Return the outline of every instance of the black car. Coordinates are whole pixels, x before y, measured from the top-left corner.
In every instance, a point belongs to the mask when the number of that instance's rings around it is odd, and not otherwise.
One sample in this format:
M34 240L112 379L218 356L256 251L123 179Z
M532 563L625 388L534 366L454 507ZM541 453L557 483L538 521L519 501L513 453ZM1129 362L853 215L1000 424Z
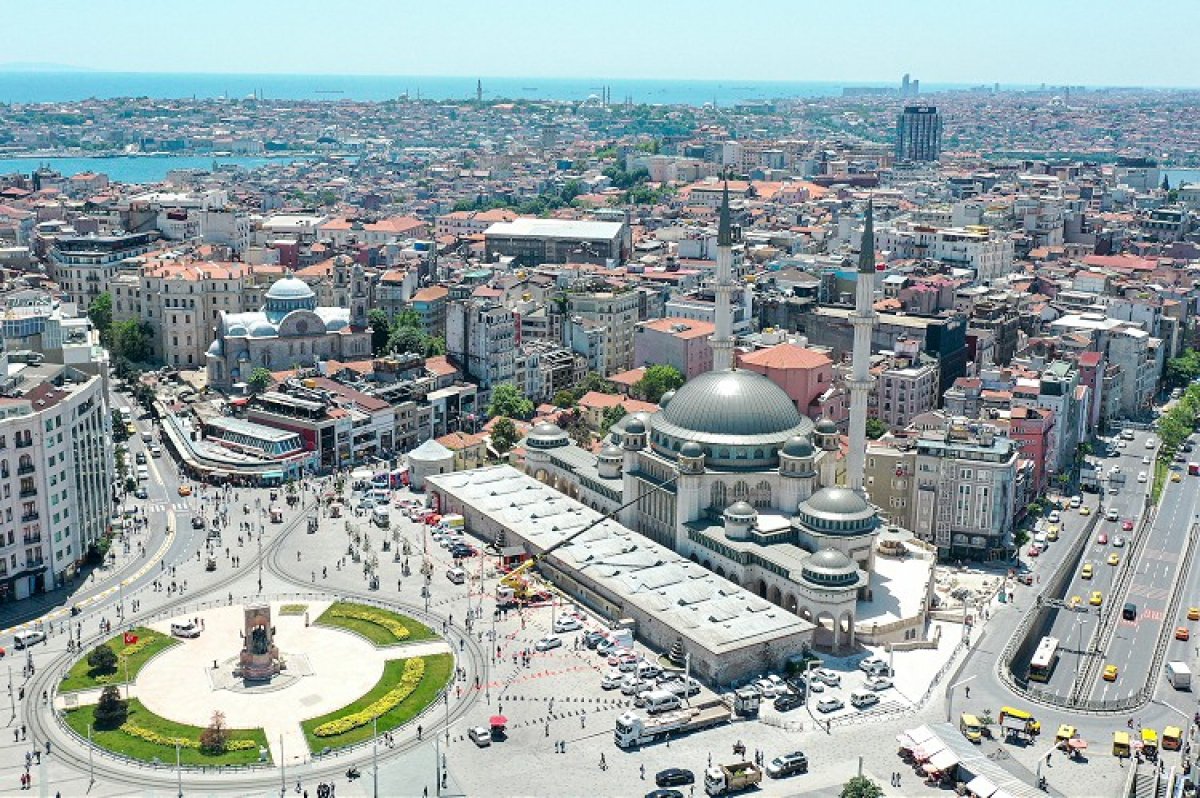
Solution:
M191 523L193 529L201 529L205 528L205 521L203 517L199 516L193 516Z
M148 494L147 490L143 487L138 487L135 491L135 497L138 499L143 499L143 500L148 498Z
M680 768L671 768L658 772L655 777L655 782L658 787L667 787L683 785L689 785L694 783L694 775L691 770Z
M460 547L454 547L451 551L452 556L456 558L466 558L474 556L476 553L475 549L474 549L469 546L462 546Z
M645 794L645 798L684 798L684 795L681 791L673 789L657 789Z
M585 646L589 649L595 649L599 643L604 637L599 631L590 631L585 634L583 639Z
M778 697L774 700L773 705L776 710L780 712L785 712L794 709L803 705L805 696L789 693Z

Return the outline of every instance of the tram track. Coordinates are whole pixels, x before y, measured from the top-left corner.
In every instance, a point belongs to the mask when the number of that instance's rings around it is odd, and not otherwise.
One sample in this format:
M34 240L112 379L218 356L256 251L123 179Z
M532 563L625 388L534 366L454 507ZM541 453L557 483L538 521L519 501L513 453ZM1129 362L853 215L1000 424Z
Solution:
M53 702L59 677L80 654L63 651L47 663L43 663L27 685L28 694L36 698L44 689L51 698L49 707L28 703L24 719L35 741L53 740L55 760L86 776L92 770L86 741L54 716ZM383 601L367 590L314 591L301 575L289 573L281 561L280 550L296 529L306 524L310 513L316 511L316 504L306 505L244 567L205 586L203 595L214 596L219 604L219 594L246 577L260 564L276 578L305 592L316 592L390 606L424 620L442 621L435 615L397 601ZM120 757L96 746L96 769L108 783L141 791L148 787L175 788L179 777L175 768ZM184 766L183 785L198 789L234 792L269 789L273 791L281 783L278 764L248 772L233 768ZM366 777L366 767L373 759L370 740L300 764L308 781L343 779L347 767L355 764ZM444 714L436 711L440 702L430 703L415 720L424 719L427 733L441 734L470 711L478 701L479 693L471 691ZM469 670L478 673L485 655L473 636L460 629L451 628L465 643L455 660L465 660ZM434 737L423 735L421 739L410 737L378 750L378 760L382 763L426 746ZM198 601L181 597L149 612L125 616L128 626L173 614ZM109 636L97 633L80 646L86 651Z

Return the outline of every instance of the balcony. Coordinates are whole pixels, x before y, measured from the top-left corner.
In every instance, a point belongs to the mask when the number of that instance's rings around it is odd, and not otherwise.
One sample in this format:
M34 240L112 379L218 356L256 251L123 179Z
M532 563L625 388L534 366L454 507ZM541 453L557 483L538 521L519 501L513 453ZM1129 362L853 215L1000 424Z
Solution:
M19 498L27 498L31 497L36 496L38 492L36 488L29 488L27 489L22 489L19 493Z
M40 515L36 510L34 512L23 514L20 519L22 523L26 523L36 521L40 519Z
M18 475L26 475L35 473L35 466L31 465L25 465L18 467L17 472Z
M41 542L42 538L41 533L36 533L23 536L24 544L27 545L35 544Z
M20 449L25 448L31 447L33 444L32 438L18 438L16 441L16 448Z

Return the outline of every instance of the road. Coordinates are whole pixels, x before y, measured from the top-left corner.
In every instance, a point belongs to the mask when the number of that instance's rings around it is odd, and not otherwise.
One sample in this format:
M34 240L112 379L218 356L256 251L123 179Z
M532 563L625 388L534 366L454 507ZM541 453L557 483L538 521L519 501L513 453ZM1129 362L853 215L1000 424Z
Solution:
M1127 441L1116 457L1098 458L1107 472L1116 464L1125 476L1124 482L1107 482L1098 508L1089 496L1086 505L1100 517L1062 599L1067 600L1078 597L1086 612L1059 610L1055 614L1050 635L1060 639L1060 662L1046 687L1062 696L1070 695L1076 673L1096 627L1098 610L1089 604L1091 592L1099 590L1106 605L1111 605L1110 593L1119 569L1128 566L1124 556L1134 533L1123 529L1127 521L1136 529L1146 507L1145 498L1149 490L1153 466L1142 462L1152 451L1145 448L1145 441L1152 436L1146 432L1137 432L1133 441ZM1079 515L1078 510L1063 510L1065 525L1062 539L1051 546L1066 546L1088 519ZM1115 567L1107 564L1108 556L1114 553L1121 557L1121 563ZM1105 520L1105 515L1109 509L1117 509L1118 521ZM1083 577L1084 568L1091 563L1092 578ZM1147 472L1148 482L1137 482L1139 472ZM1118 536L1124 539L1123 547L1113 545ZM1098 543L1102 534L1107 543ZM1108 492L1115 487L1118 493Z
M1136 693L1143 687L1164 625L1173 628L1178 625L1195 626L1184 619L1166 618L1165 613L1181 563L1181 558L1190 529L1195 520L1200 499L1200 478L1185 476L1180 483L1167 482L1157 516L1147 533L1145 545L1133 567L1134 573L1127 595L1109 607L1113 611L1119 611L1125 601L1137 604L1137 619L1119 621L1104 656L1104 664L1115 664L1120 671L1115 682L1104 682L1099 673L1091 692L1093 698L1103 700L1119 699ZM1196 570L1193 566L1190 578L1196 579Z

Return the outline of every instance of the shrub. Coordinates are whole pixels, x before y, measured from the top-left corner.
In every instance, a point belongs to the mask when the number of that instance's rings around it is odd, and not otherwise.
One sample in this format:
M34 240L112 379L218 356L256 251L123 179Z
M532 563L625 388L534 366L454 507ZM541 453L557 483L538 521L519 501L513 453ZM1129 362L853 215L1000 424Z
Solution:
M113 650L106 644L102 644L97 646L88 653L87 658L87 663L92 670L102 673L110 673L116 670L117 662L117 656Z
M96 729L107 730L119 728L126 722L128 715L128 709L126 701L121 698L118 688L114 686L108 686L103 689L98 703L94 711L94 718Z
M398 683L381 697L362 709L337 719L322 724L313 730L313 734L320 737L336 736L365 725L390 711L411 695L416 689L424 675L425 661L421 658L412 658L405 662L404 670Z
M388 613L359 605L335 605L328 610L331 616L367 622L377 625L385 629L398 639L403 640L410 636L410 632L404 624Z

